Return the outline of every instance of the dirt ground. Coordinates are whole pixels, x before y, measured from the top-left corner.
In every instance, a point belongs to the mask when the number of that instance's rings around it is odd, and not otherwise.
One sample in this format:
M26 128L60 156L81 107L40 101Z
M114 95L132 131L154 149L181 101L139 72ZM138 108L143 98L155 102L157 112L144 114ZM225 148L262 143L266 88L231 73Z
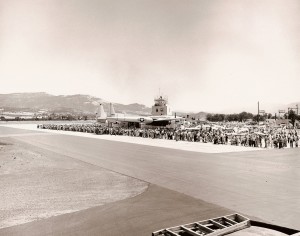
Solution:
M23 143L11 138L0 138L0 224L0 228L3 228L54 216L77 211L136 196L145 191L148 187L148 183L123 175L77 160L71 158L66 155L62 155Z
M150 236L152 232L165 228L177 225L234 213L233 211L188 196L156 185L150 184L147 190L138 196L76 212L69 214L65 214L4 229L0 229L0 236L39 236L41 235L46 236L61 235L68 236L80 236L85 235L94 236Z

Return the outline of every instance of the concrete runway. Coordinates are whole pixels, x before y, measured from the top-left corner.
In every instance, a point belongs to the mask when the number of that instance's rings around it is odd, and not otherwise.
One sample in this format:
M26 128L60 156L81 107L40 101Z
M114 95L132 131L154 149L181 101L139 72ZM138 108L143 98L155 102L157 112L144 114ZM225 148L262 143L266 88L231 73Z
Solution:
M168 140L167 143L165 139L161 139L139 138L130 136L125 136L103 135L92 135L89 133L78 132L57 130L45 129L38 129L37 125L31 124L9 124L5 127L11 128L15 128L25 130L30 130L34 132L39 132L39 134L47 133L68 135L75 136L92 138L96 139L100 139L130 143L144 145L148 146L161 147L181 150L198 152L209 153L219 153L232 152L257 151L264 150L260 148L229 145L214 145L211 143L201 143L201 145L197 142L192 142L184 141L176 142L173 140Z
M260 218L266 221L288 227L300 229L300 149L270 150L263 151L215 153L201 153L128 143L74 136L49 134L41 135L32 134L33 131L26 131L31 134L20 136L14 136L13 138L26 143L32 145L87 162L117 172L140 179L153 184L199 199L251 216ZM8 129L1 127L1 135L3 130Z

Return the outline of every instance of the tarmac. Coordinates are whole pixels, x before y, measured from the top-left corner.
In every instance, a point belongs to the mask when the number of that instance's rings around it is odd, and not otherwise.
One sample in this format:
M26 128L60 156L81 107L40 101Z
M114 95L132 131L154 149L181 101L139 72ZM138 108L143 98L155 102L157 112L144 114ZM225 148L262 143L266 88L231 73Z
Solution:
M10 139L28 146L30 148L38 148L59 155L63 155L82 162L140 180L150 184L148 190L138 196L75 212L32 222L7 228L0 229L0 235L31 235L150 235L152 231L167 227L236 212L246 215L251 218L293 228L300 229L300 193L299 176L300 159L299 149L267 150L256 150L246 151L228 146L217 149L220 145L205 145L193 143L191 150L179 142L167 140L160 140L161 144L166 144L167 148L156 145L149 139L131 137L99 136L88 134L81 136L36 130L22 127L16 128L1 126L0 131L0 139Z
M85 133L79 132L58 130L44 129L38 129L37 125L31 124L10 124L3 127L8 127L29 130L36 132L36 131L40 131L40 133L61 134L81 137L85 137L104 140L108 140L128 143L144 145L157 147L161 147L174 149L181 150L198 152L211 153L237 152L246 151L255 151L264 150L260 148L250 147L223 145L214 145L211 143L200 143L202 144L192 142L184 141L180 141L176 142L173 140L154 139L146 138L140 138L129 136L100 135L92 135L89 133Z

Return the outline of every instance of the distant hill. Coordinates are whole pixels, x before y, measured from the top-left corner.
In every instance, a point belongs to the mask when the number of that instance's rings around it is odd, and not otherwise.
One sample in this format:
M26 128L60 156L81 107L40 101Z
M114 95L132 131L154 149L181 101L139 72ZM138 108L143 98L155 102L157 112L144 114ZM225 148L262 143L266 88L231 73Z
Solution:
M37 112L41 110L45 110L49 112L54 112L85 113L89 113L94 114L100 102L103 104L105 110L108 110L109 102L104 100L100 98L87 95L75 94L77 95L60 95L56 96L42 92L39 93L20 93L4 94L0 94L0 108L11 111L28 111ZM114 105L116 112L123 112L135 114L151 114L151 109L141 104L136 103L127 105L118 103L114 103Z

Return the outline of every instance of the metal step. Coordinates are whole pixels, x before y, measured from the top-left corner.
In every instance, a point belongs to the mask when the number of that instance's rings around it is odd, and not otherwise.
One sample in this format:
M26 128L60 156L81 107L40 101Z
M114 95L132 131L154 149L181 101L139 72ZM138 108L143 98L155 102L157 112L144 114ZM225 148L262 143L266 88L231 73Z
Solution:
M235 213L235 214L228 215L210 219L186 224L172 227L160 230L152 233L152 236L207 236L219 236L231 233L251 226L249 219L239 214Z

